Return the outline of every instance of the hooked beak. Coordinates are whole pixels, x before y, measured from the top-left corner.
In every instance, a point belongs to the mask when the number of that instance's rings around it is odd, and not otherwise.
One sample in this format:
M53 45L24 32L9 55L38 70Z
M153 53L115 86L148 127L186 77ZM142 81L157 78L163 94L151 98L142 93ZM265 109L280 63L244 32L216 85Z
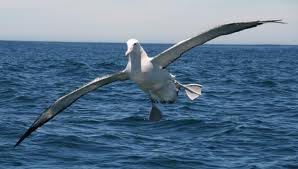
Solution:
M128 49L125 54L125 55L127 58L130 52Z
M127 49L127 50L125 54L125 55L127 58L132 51L132 48L131 48Z

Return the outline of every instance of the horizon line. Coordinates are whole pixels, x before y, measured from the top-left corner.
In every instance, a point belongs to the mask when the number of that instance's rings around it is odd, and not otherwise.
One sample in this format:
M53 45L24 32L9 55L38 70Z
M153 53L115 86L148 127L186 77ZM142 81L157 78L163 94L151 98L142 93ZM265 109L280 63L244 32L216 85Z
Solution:
M0 39L0 42L30 42L51 43L101 43L118 44L123 44L127 43L124 41L124 42L106 41L69 41L63 41L56 40L58 41L52 40L9 40L3 39L5 40ZM258 43L205 43L201 45L241 45L245 46L245 45L249 46L250 45L271 46L298 46L298 44L282 44ZM180 42L170 43L172 42L143 42L140 44L158 44L169 45L173 45Z

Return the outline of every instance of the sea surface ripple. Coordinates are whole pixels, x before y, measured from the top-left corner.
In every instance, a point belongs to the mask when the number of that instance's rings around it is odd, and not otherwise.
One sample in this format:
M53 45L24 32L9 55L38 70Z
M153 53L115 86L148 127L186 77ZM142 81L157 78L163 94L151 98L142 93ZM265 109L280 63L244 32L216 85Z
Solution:
M159 106L164 113L164 119L159 122L148 122L148 113L151 107L149 99L136 85L129 81L113 83L86 95L34 133L14 150L13 146L21 135L31 124L39 114L61 96L99 76L120 71L126 66L127 60L125 56L126 45L114 43L65 43L43 42L14 42L0 41L0 138L0 168L100 168L155 169L159 168L210 169L216 168L237 169L241 168L256 169L288 168L298 169L298 46L262 45L204 45L191 50L167 68L181 83L200 83L203 87L203 94L199 99L192 102L187 99L184 92L180 92L176 104ZM144 44L144 48L151 57L172 46L168 44Z

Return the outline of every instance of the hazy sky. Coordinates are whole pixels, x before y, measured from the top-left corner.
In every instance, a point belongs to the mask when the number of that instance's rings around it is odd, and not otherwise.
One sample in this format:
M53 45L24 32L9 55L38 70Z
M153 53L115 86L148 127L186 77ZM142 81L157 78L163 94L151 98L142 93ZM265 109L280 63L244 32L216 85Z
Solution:
M0 40L28 40L49 41L116 42L124 42L130 38L135 38L142 42L152 42L171 43L176 42L205 31L219 25L231 22L259 20L274 19L282 19L289 24L284 25L278 24L270 24L231 35L222 37L212 41L210 43L258 44L298 44L298 0L203 0L94 0L0 0Z

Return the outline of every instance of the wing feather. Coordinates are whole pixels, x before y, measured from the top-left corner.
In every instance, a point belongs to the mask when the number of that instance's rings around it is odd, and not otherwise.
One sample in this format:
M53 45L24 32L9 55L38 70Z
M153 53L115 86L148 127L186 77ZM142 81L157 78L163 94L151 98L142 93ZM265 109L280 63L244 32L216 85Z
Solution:
M31 126L21 137L15 145L14 148L18 145L27 137L34 131L50 120L58 114L68 107L77 100L84 95L100 87L119 80L124 80L128 79L127 73L123 71L117 73L97 78L92 81L73 91L61 97L42 113L34 122Z
M245 22L226 24L212 29L208 31L191 38L187 39L176 44L163 52L152 58L152 63L161 67L161 68L165 68L166 67L177 59L184 53L189 50L199 45L201 45L208 41L220 36L225 35L226 35L237 32L247 29L252 28L265 23L284 23L280 21L282 20L269 20L265 21L261 21Z

